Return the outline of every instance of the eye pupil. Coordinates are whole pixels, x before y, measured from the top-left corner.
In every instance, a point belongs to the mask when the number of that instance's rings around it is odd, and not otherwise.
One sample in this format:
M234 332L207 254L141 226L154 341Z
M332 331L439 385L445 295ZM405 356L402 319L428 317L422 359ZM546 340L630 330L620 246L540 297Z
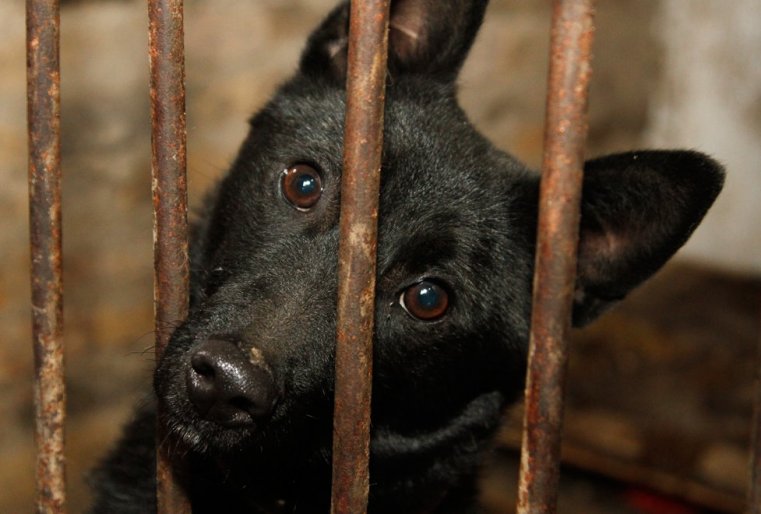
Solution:
M422 281L407 288L402 294L400 298L400 303L405 310L415 318L426 321L433 321L443 316L446 312L448 308L448 293L442 286L430 281Z
M305 174L301 174L296 179L296 186L298 193L304 196L312 195L317 189L317 180L312 176Z
M291 205L300 210L307 210L315 205L321 197L322 191L322 186L320 174L311 166L304 164L297 164L285 170L282 175L280 186L281 194Z
M424 309L430 310L436 308L440 300L439 295L436 288L430 285L422 285L417 288L418 304Z

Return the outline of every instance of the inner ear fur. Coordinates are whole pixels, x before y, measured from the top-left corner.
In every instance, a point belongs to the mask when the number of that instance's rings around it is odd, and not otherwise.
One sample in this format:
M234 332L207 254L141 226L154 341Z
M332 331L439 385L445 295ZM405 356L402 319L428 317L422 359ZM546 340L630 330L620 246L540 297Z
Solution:
M580 326L592 320L613 302L622 298L634 287L653 274L685 243L714 201L723 184L724 172L718 163L701 153L690 151L641 151L613 155L589 161L585 165L582 198L578 266L573 318L575 325Z
M392 0L390 6L389 31L389 51L388 68L391 76L403 74L424 74L443 81L452 81L456 77L481 25L488 0ZM346 74L349 19L350 15L349 2L343 2L333 11L310 37L302 57L300 67L302 72L312 75L324 76L342 82Z

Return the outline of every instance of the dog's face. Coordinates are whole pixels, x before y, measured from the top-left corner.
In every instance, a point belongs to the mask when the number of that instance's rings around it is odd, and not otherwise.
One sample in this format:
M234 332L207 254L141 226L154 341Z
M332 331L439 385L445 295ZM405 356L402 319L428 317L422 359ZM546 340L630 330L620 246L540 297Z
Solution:
M384 457L433 457L458 448L474 452L496 426L502 409L520 391L527 348L539 176L512 157L494 148L472 127L456 103L454 81L482 19L486 1L399 0L392 3L392 13L379 231L374 353L373 452L376 465L383 467ZM296 75L251 122L251 131L228 175L212 195L206 212L197 225L192 252L192 308L188 320L175 332L156 373L156 388L172 432L197 452L222 454L249 451L285 460L324 459L329 449L332 423L339 204L342 153L347 6L341 4L312 36ZM708 158L693 152L642 152L609 156L586 165L574 323L584 324L659 268L683 243L709 207L722 185L721 168Z

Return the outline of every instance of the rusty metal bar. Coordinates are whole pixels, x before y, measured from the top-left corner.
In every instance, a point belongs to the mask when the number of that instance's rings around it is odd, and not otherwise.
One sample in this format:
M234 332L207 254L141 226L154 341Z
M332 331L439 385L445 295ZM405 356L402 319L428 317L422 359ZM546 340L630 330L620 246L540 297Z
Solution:
M149 20L149 51L151 74L150 85L152 124L152 183L154 214L154 301L155 305L156 357L158 362L174 329L187 315L189 299L188 287L189 277L186 170L186 145L183 8L183 0L148 0ZM190 505L178 480L170 458L171 442L167 437L161 408L159 407L157 429L157 501L159 514L190 513Z
M344 141L344 161L342 178L339 252L335 397L331 514L360 514L366 512L369 487L369 467L370 407L376 266L377 222L383 131L386 68L388 37L389 0L352 0L348 54L347 95Z
M755 386L755 397L753 419L751 444L750 453L750 469L747 502L747 514L761 514L761 339L760 337L757 355Z
M593 35L594 0L554 0L544 150L540 196L531 330L517 514L549 514L556 512L565 377L576 264L584 147L587 131L586 109Z
M61 203L60 116L60 21L58 0L28 0L26 4L27 34L27 96L28 106L30 225L33 335L35 371L35 399L37 459L36 468L36 513L65 513L65 476L64 443L65 401L63 346Z

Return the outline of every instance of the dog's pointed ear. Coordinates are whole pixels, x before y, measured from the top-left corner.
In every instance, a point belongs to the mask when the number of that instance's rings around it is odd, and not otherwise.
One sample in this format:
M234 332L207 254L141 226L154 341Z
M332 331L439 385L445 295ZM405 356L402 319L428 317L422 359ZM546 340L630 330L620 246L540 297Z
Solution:
M719 164L701 153L684 151L647 151L618 154L586 162L583 185L577 277L572 321L577 327L586 324L656 271L684 244L714 201L723 184L724 172Z
M482 21L488 0L391 0L390 7L388 68L391 76L408 73L423 74L448 82L454 80L471 46ZM346 74L349 18L349 2L344 2L336 8L310 37L301 59L300 70L309 75L326 76L343 83Z

